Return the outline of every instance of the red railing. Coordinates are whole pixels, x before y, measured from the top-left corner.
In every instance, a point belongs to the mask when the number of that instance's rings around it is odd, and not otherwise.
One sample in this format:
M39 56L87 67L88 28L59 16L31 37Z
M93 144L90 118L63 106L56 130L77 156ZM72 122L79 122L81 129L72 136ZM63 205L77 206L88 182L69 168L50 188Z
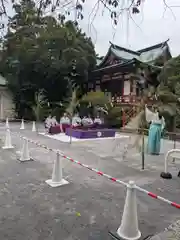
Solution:
M120 96L112 97L112 103L118 103L116 104L121 103L135 103L139 101L139 97L130 95L123 95L125 96Z
M135 103L133 104L140 103L142 99L142 97L141 96L131 95L125 95L123 96L119 96L113 97L111 98L112 102L112 103L119 104L123 103L126 104L131 104ZM154 102L155 101L151 98L149 98L145 101L147 101L147 103L153 104Z
M135 107L131 107L127 112L123 110L122 113L123 114L122 117L122 127L124 128L132 118L136 116L137 112L136 108Z

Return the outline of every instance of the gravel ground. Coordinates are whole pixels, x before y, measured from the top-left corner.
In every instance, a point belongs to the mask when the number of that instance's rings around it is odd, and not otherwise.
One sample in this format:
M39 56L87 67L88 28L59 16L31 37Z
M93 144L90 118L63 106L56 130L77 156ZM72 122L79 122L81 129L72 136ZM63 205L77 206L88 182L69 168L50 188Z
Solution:
M71 144L62 142L31 132L31 125L26 124L26 129L20 132L18 123L10 123L12 134L12 142L16 149L9 150L0 150L0 187L0 231L2 240L60 240L82 240L86 239L91 240L109 240L108 230L115 232L120 224L125 200L126 190L122 185L112 182L107 179L79 166L72 163L67 160L63 160L64 172L63 170L64 177L71 184L56 188L49 187L44 181L51 178L53 162L56 157L54 153L50 153L46 150L38 147L33 144L29 144L30 153L34 161L31 162L21 163L17 160L18 153L22 146L22 141L15 132L20 133L25 136L55 149L59 149L69 156L81 162L105 172L126 182L130 180L135 180L136 184L150 191L176 202L180 203L180 180L177 176L177 172L180 167L178 163L169 166L173 176L173 180L164 180L159 177L161 171L163 171L164 155L168 149L172 146L171 142L165 141L162 154L157 157L152 157L146 156L145 163L145 170L141 171L141 156L134 150L129 150L128 155L124 161L122 157L122 152L127 141L122 139L115 141L110 140L78 142ZM142 233L142 239L150 234L155 234L161 231L168 226L179 219L180 211L160 201L152 199L143 193L137 192L138 214L139 228ZM5 134L5 129L3 123L0 128L0 136L3 141Z

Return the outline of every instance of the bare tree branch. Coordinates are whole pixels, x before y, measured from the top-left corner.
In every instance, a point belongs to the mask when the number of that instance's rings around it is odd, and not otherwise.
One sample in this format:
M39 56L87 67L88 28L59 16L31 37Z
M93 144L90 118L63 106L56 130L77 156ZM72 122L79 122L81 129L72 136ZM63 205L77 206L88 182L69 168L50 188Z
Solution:
M1 17L4 13L6 15L7 14L5 4L5 0L1 0L0 3L1 12L0 13Z
M124 12L128 12L126 13L129 14L129 18L137 25L133 19L133 15L141 13L142 10L141 7L143 3L151 0L96 0L91 12L89 16L89 29L93 28L95 30L93 23L99 11L103 11L102 12L102 15L104 11L108 11L113 24L115 27L119 23L120 19ZM84 12L87 2L92 0L38 0L34 1L38 9L38 15L43 14L56 13L64 16L74 14L74 21L82 20L84 17ZM7 16L7 6L12 5L18 2L18 0L0 0L0 17ZM173 18L176 19L175 15L172 10L174 8L180 7L180 6L172 6L168 5L167 0L161 0L164 5L164 14L168 9L172 14ZM101 5L104 9L102 10Z

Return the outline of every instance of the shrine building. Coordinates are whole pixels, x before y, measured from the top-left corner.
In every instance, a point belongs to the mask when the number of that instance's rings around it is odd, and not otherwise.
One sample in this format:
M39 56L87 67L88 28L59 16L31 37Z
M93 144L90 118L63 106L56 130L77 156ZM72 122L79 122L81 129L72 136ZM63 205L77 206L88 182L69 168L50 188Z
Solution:
M88 91L95 91L100 90L109 94L111 94L112 101L116 103L133 103L137 101L140 94L140 89L142 85L149 86L147 84L158 85L158 81L157 76L164 64L172 57L169 49L168 40L167 41L136 51L121 47L114 44L110 42L110 46L105 57L101 60L97 58L97 64L96 68L90 75L88 83Z

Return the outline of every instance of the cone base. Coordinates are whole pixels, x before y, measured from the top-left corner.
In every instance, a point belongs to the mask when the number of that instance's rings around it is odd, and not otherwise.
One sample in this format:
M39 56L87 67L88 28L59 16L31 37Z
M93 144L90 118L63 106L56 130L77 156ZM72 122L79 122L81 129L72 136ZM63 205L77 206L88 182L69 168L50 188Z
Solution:
M52 187L56 187L66 185L70 183L66 180L64 179L63 179L59 182L53 182L52 179L48 179L50 180L46 180L45 182Z
M160 175L161 178L168 179L172 179L172 174L168 172L162 172Z
M125 236L122 232L121 234L121 230L120 227L117 231L118 238L119 237L121 238L119 239L132 240L137 240L141 238L141 233L142 232L138 231L136 236L132 237L129 237Z
M23 159L19 158L17 160L21 162L33 161L33 159L31 158L27 159Z
M113 232L109 231L108 234L110 235L111 239L112 240L127 240L125 239L124 239L118 236L116 232Z
M3 145L2 149L14 149L14 146L8 146L10 147L4 146Z
M121 237L120 239L118 235L117 234L117 233L109 231L108 233L111 237L112 240L123 240Z
M24 130L26 128L20 128L20 130Z

